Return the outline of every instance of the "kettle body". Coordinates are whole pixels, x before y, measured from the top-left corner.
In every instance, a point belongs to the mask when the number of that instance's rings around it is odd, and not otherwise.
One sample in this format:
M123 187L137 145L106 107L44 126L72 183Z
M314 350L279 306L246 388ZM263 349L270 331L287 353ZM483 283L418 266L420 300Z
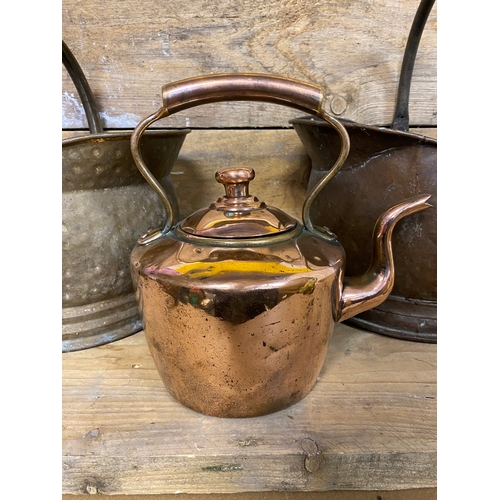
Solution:
M297 235L286 241L260 246L240 248L204 246L175 238L162 238L146 246L137 246L131 254L131 266L139 309L151 353L166 387L173 396L185 405L204 414L229 417L256 416L282 409L302 399L312 389L323 365L334 324L333 304L340 301L342 271L345 266L345 252L335 237L323 239L309 233L298 224Z

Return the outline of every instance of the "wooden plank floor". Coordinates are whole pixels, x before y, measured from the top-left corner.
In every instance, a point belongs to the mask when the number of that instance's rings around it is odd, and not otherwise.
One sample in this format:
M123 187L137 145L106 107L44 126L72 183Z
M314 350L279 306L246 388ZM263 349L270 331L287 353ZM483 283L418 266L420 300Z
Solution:
M288 492L284 491L268 492L233 493L231 494L197 494L135 495L112 495L111 500L230 500L437 500L437 488L420 488L418 489L405 490L375 491L352 491L342 490L323 492ZM88 500L88 494L81 494L73 495L66 494L62 496L62 500Z
M436 487L436 345L418 343L394 339L358 330L341 324L336 326L323 370L311 393L296 405L271 415L248 419L223 419L201 415L179 404L165 390L155 368L142 332L112 344L77 352L63 354L63 494L94 493L132 495L186 493L224 493L269 491L396 490Z

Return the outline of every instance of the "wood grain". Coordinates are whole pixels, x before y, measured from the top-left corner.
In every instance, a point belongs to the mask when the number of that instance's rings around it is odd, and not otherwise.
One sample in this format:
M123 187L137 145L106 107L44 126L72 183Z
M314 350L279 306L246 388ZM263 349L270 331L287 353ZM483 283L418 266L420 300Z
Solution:
M204 0L181 1L147 0L140 2L129 0L85 0L62 0L62 36L83 68L95 95L105 128L134 128L140 119L151 114L161 106L160 91L164 84L189 77L218 73L248 72L281 75L316 84L335 97L335 109L341 117L368 124L388 125L392 122L401 65L408 34L419 2L415 0L338 0L331 2L299 0L222 0L215 2ZM220 103L194 108L157 123L160 127L289 127L288 120L298 114L283 107L254 103ZM410 124L415 125L437 125L437 70L436 43L437 19L435 6L426 24L415 63L410 100ZM63 129L86 127L83 109L70 79L64 70L62 80Z
M326 362L316 385L308 396L290 408L267 416L248 419L223 419L204 416L180 405L165 390L152 361L142 332L112 344L63 355L63 494L102 493L107 494L225 493L262 491L392 490L436 487L436 346L393 339L338 324L332 338Z

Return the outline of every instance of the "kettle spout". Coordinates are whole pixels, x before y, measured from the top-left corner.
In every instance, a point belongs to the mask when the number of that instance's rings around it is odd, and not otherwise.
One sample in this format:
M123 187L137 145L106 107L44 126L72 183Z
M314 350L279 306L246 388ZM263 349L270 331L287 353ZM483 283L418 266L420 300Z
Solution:
M390 208L380 216L375 225L373 233L373 248L372 259L369 269L365 274L355 277L345 277L337 318L338 323L360 313L380 305L391 293L394 283L394 264L391 239L393 230L397 222L404 217L433 206L427 203L431 195L420 195L406 200Z

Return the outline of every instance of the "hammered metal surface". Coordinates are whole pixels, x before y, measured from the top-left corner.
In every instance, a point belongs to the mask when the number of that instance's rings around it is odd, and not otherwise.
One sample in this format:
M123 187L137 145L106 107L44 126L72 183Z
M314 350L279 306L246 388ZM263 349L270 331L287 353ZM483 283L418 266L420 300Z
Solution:
M62 274L63 350L67 351L90 347L123 337L139 331L141 327L136 305L131 298L133 292L129 268L129 255L138 238L150 228L160 226L165 216L162 204L138 171L132 159L130 151L130 131L121 133L97 134L66 140L62 142ZM144 153L177 208L177 201L169 175L173 165L188 131L150 131L143 138Z

